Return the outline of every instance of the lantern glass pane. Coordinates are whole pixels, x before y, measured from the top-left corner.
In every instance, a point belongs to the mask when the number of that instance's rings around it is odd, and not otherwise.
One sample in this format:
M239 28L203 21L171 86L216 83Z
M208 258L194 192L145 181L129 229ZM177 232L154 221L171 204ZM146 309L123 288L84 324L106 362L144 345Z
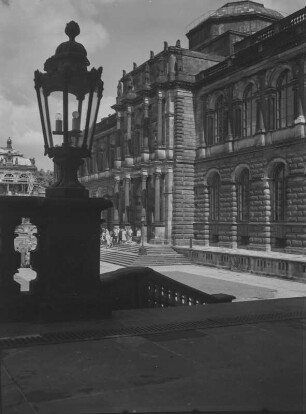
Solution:
M81 147L83 143L84 137L84 132L86 125L87 112L88 108L88 104L89 94L86 94L83 100L78 101L78 106L80 110L80 132L81 130L78 140L78 146Z
M69 135L68 142L70 146L75 146L73 147L79 146L79 140L80 142L79 135L81 118L80 118L82 114L80 111L81 109L79 105L79 102L74 94L70 93L68 93L68 131Z
M53 145L49 145L52 147L55 146L61 146L63 142L63 92L59 91L51 93L48 98L49 112L51 128L52 133Z
M42 128L45 132L47 141L48 141L48 145L50 145L49 138L48 140L47 125L47 121L45 104L45 100L42 87L40 89L39 87L40 102L41 118Z
M87 112L88 108L88 104L89 94L86 94L84 99L81 101L80 102L81 108L82 108L81 113L80 128L82 132L85 129L86 123Z
M49 115L49 110L48 97L43 94L43 92L42 88L40 88L41 98L42 111L43 115L44 123L48 145L50 147L52 147L52 134Z
M90 149L91 145L96 121L96 113L99 102L98 95L96 91L93 94L91 110L90 117L89 128L88 135L88 139L87 141Z

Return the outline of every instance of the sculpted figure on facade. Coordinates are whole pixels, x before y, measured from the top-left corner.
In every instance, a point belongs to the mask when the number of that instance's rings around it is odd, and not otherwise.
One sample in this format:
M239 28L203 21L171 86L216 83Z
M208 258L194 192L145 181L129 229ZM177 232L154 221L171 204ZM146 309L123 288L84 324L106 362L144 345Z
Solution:
M118 98L122 97L123 92L122 83L123 82L119 81L117 87L117 96Z
M127 80L127 90L128 94L129 92L133 92L134 90L133 77L130 75Z
M145 66L144 78L144 82L147 87L150 83L150 67L148 63L148 61Z

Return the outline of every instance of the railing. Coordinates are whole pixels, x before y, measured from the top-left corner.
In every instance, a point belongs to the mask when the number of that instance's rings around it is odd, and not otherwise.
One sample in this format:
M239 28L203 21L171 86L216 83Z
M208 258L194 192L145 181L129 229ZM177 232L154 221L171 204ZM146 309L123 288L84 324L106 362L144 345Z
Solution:
M225 294L208 294L165 276L147 267L136 267L138 268L122 269L101 276L102 289L104 298L111 303L112 310L135 309L161 307L186 306L232 302L235 298L234 296Z
M301 282L306 282L306 264L305 260L292 257L292 259L279 256L270 256L265 253L260 257L260 252L256 252L256 255L253 255L251 250L240 253L234 250L229 253L222 252L222 249L217 248L208 251L194 249L196 250L189 249L185 247L177 247L175 250L180 253L183 254L196 263L235 271L249 272L254 274L271 276L297 280Z
M235 52L240 51L250 46L263 41L274 36L276 34L280 32L284 32L289 30L303 22L306 22L306 7L277 22L265 28L246 38L235 44Z

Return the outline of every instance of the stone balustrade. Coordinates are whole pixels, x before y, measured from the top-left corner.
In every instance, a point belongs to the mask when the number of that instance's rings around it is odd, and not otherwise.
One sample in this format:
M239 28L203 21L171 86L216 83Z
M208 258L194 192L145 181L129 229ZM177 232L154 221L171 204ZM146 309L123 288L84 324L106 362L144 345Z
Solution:
M211 295L160 274L149 268L136 267L134 268L122 269L102 275L101 280L103 289L102 290L106 301L109 300L112 304L112 310L127 309L133 309L159 307L186 306L231 302L236 298L234 296L221 293Z

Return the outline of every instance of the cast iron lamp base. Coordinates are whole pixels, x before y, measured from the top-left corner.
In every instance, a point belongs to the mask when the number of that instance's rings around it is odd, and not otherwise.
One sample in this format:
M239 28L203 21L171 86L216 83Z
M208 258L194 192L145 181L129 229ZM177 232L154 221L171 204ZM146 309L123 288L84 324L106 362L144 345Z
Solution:
M77 176L79 167L84 163L83 159L89 156L88 150L84 148L63 146L50 148L48 152L48 156L53 159L54 162L57 167L58 179L52 186L46 189L46 197L57 198L89 198L89 192L78 180L78 176Z

